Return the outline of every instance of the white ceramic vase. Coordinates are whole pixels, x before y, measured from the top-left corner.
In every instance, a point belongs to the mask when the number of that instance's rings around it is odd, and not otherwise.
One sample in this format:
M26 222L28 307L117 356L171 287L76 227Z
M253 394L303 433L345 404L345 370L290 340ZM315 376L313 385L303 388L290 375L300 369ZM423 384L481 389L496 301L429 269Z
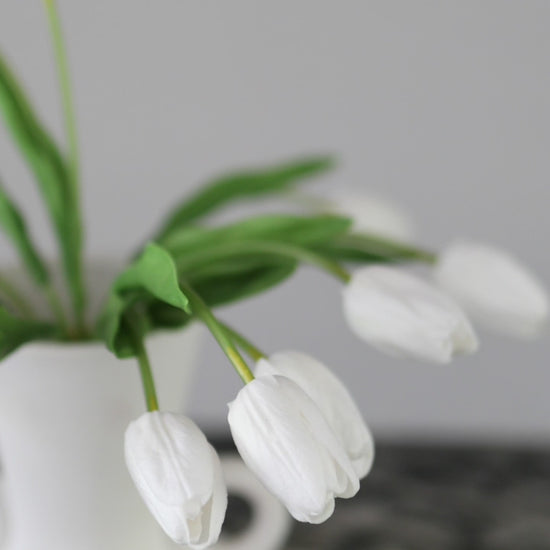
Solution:
M146 411L136 360L119 361L99 343L71 344L33 343L17 351L0 365L0 454L2 465L5 550L149 550L166 547L166 538L140 499L125 467L123 455L123 436L128 423ZM184 331L156 334L149 338L147 344L152 361L160 401L165 410L181 411L190 385L197 349L199 327L192 326Z

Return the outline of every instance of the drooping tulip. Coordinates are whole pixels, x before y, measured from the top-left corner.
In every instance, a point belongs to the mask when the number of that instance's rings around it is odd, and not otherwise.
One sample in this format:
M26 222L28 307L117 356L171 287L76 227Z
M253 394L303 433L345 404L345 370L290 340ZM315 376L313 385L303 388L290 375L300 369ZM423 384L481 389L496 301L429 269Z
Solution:
M125 436L125 456L128 469L135 484L146 505L169 537L177 543L186 545L194 549L205 548L215 543L219 536L227 505L227 492L222 476L219 458L198 427L188 418L182 415L156 411L146 413L128 425Z
M321 523L333 514L335 497L348 498L356 494L359 488L359 480L350 459L319 408L297 384L287 377L266 375L256 378L241 389L229 407L228 419L234 441L243 460L262 482L267 489L280 499L294 518L302 522Z
M437 283L453 296L472 317L475 321L496 331L522 338L531 338L539 334L548 321L550 308L548 295L545 289L527 269L508 253L491 246L469 242L457 242L444 250L439 256L434 273Z
M368 266L355 271L343 292L343 306L346 319L353 332L374 347L393 356L415 358L440 363L449 362L454 355L474 352L478 346L477 337L467 317L453 299L427 283L396 268L384 266Z
M292 380L312 399L322 412L325 418L342 445L351 461L357 475L360 479L366 476L372 467L374 456L374 444L372 436L362 417L358 408L348 390L332 371L319 361L308 355L295 351L286 351L273 354L268 358L260 359L257 363L255 373L257 377L268 375L282 375Z

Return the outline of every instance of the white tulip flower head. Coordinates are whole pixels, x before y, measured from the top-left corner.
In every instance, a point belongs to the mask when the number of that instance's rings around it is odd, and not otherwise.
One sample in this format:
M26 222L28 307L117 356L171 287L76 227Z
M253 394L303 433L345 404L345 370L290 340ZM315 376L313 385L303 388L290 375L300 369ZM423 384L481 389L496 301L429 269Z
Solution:
M495 331L521 338L532 338L540 334L547 324L550 310L548 294L539 281L511 255L494 247L470 242L457 242L444 250L439 256L434 273L437 283L453 296L472 317L476 322Z
M259 377L270 374L284 376L295 382L315 403L320 409L329 425L345 450L354 467L357 476L361 479L365 477L371 469L374 458L374 444L372 436L362 417L358 408L348 390L332 371L319 361L310 356L300 352L292 351L284 351L272 355L268 358L259 360L256 367L255 374Z
M154 411L146 413L130 424L125 433L125 457L130 474L146 505L168 536L178 544L184 544L193 549L202 549L214 544L219 536L227 505L227 493L218 456L198 427L186 416L171 413Z
M372 346L392 356L414 358L439 363L447 363L457 354L472 353L478 348L478 340L468 319L459 306L447 295L423 281L396 268L383 266L368 266L354 272L349 283L343 290L343 304L345 317L353 332Z
M280 499L294 518L301 522L320 523L329 518L334 511L335 497L351 498L359 490L359 480L350 459L318 407L298 385L286 377L266 375L256 378L241 389L229 407L228 419L234 441L243 460L270 492Z

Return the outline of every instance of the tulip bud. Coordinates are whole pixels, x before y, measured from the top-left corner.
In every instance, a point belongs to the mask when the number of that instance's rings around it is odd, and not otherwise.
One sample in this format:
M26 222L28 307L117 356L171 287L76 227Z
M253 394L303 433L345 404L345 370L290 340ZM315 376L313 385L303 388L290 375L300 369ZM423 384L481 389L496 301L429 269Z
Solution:
M371 234L403 242L411 242L414 237L414 227L407 213L396 205L384 199L349 189L332 194L315 201L316 209L353 219L353 230L358 233Z
M409 357L441 363L449 362L454 355L474 352L478 346L477 338L469 321L465 315L452 299L423 281L395 268L383 266L371 266L356 270L343 292L343 304L345 317L353 332L374 347L390 355L401 357Z
M435 271L435 277L440 286L452 295L476 321L492 329L514 336L528 338L536 336L548 321L549 313L549 300L546 291L533 275L514 258L505 252L486 245L465 242L451 245L439 257Z
M234 441L244 461L266 487L270 491L280 499L294 518L302 522L321 523L333 514L335 497L348 498L356 494L359 488L359 480L346 453L318 407L298 385L286 377L266 375L256 378L241 389L236 398L229 406L228 419Z
M255 374L259 377L267 375L282 375L292 380L310 397L319 408L350 459L356 473L360 479L366 476L371 469L374 457L374 445L372 436L363 419L352 397L347 389L337 377L324 364L305 354L293 351L278 352L267 359L260 359L257 364Z
M227 493L223 480L218 456L198 427L188 418L182 415L156 411L146 413L129 425L125 435L125 458L131 476L146 505L169 537L179 544L184 544L195 549L205 548L215 543L219 536L227 504Z

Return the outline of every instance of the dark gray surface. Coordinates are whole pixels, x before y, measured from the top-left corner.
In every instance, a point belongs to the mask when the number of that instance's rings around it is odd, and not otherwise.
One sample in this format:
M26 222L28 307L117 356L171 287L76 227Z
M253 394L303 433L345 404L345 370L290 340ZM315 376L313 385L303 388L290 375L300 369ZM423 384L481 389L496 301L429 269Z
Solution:
M374 470L363 482L359 495L353 499L337 501L336 511L330 520L319 526L295 524L288 549L347 550L550 550L550 452L531 450L389 446L378 447ZM246 507L238 506L229 509L230 520L234 525L239 523L239 514L246 514Z

